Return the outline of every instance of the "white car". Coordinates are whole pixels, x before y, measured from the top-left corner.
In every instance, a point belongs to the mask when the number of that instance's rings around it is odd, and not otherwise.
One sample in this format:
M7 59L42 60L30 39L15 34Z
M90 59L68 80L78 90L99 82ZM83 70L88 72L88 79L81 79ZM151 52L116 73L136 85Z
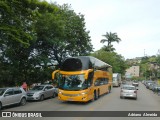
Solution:
M17 87L14 88L10 87L8 87L10 88L0 88L0 109L1 111L2 107L11 105L16 104L22 105L22 106L26 104L26 93L23 88L19 87L21 88Z
M134 98L136 101L137 97L137 90L138 90L135 86L131 85L123 85L120 92L120 98L122 99L123 98L127 98L125 97L130 98Z

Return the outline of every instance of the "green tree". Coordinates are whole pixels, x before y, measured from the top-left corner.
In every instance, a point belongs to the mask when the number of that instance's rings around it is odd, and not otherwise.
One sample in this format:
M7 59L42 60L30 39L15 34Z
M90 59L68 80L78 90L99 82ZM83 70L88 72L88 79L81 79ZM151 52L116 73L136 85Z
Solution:
M76 14L68 5L64 5L60 6L55 4L51 4L44 1L36 0L5 0L0 2L0 56L0 85L7 86L15 86L15 84L21 85L21 83L25 81L30 84L34 82L43 82L51 78L51 72L56 68L52 67L55 61L58 61L59 65L60 65L63 59L68 56L85 55L89 54L92 49L91 40L89 36L89 31L86 31L84 17L82 14Z
M99 42L103 43L107 42L107 46L104 46L103 49L107 51L114 51L115 49L113 47L112 43L115 42L119 43L121 40L118 36L117 33L106 32L106 34L101 36L105 37L105 39L103 39Z
M47 75L47 72L48 68L43 69L36 69L37 65L41 63L42 59L39 59L43 56L36 56L37 50L36 52L35 46L36 48L37 35L35 27L35 23L37 22L41 15L40 12L42 12L44 7L48 7L47 11L55 9L51 5L51 8L47 2L41 2L38 0L18 0L20 1L15 0L9 1L11 0L6 0L4 1L0 1L0 18L1 16L0 23L1 24L0 31L0 63L1 69L0 74L1 84L5 86L13 86L16 84L20 85L25 81L28 83L34 82L35 80L38 82L43 81L49 78L49 73L51 74L51 72L50 71ZM40 76L42 77L37 77Z
M25 80L26 80L27 69L30 67L28 59L29 58L31 49L30 46L34 41L34 34L35 34L33 26L34 22L34 18L36 15L36 7L33 8L32 4L36 4L32 1L26 0L18 0L20 1L15 0L9 1L11 0L3 0L5 1L0 1L0 25L1 23L0 30L0 53L1 61L0 63L2 67L1 76L1 80L5 82L2 83L5 84L9 86L13 85L17 82L21 82Z
M61 65L62 61L65 57L71 56L84 55L89 54L92 50L91 40L88 34L89 34L85 27L84 16L80 14L77 15L74 11L70 9L70 6L66 5L64 5L59 8L61 9L50 13L48 11L43 13L40 18L37 22L36 26L37 36L37 50L39 54L45 56L46 59L50 60L54 60L58 62L59 66Z
M159 54L156 58L156 61L159 65L160 63L160 56Z
M125 64L125 59L120 55L114 52L111 52L105 51L102 49L100 50L99 50L91 54L93 56L111 65L114 73L120 73L124 75L125 73L125 71L127 67L126 62Z

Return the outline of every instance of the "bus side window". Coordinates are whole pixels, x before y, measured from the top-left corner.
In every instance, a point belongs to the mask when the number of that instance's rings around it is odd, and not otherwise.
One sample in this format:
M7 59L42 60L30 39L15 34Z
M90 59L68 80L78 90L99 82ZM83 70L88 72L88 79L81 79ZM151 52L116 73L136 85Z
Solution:
M94 84L95 86L99 86L99 80L97 79Z
M100 80L100 85L104 85L104 79L102 77Z
M108 84L108 78L104 78L104 84Z

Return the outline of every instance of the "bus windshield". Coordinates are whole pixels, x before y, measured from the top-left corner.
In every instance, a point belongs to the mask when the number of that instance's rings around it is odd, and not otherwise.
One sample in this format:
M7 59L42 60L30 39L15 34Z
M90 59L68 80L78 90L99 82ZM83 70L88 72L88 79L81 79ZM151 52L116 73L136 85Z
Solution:
M78 75L61 75L61 79L59 81L59 88L65 90L80 90L87 89L87 80L85 80L84 75L85 74L82 74Z

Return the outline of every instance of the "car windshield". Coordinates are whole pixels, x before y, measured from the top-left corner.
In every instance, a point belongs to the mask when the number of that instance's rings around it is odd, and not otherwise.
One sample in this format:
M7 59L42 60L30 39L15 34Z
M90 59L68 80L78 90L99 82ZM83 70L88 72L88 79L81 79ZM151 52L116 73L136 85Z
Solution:
M65 90L82 90L87 88L87 80L85 80L84 75L85 74L82 74L78 75L62 75L60 80L59 81L59 88Z
M134 81L134 83L138 83L138 81Z
M4 88L0 88L0 96L4 95L2 94L7 90Z
M34 90L43 90L44 86L35 86L31 89Z
M129 86L125 86L121 89L130 90L135 90L135 87Z

